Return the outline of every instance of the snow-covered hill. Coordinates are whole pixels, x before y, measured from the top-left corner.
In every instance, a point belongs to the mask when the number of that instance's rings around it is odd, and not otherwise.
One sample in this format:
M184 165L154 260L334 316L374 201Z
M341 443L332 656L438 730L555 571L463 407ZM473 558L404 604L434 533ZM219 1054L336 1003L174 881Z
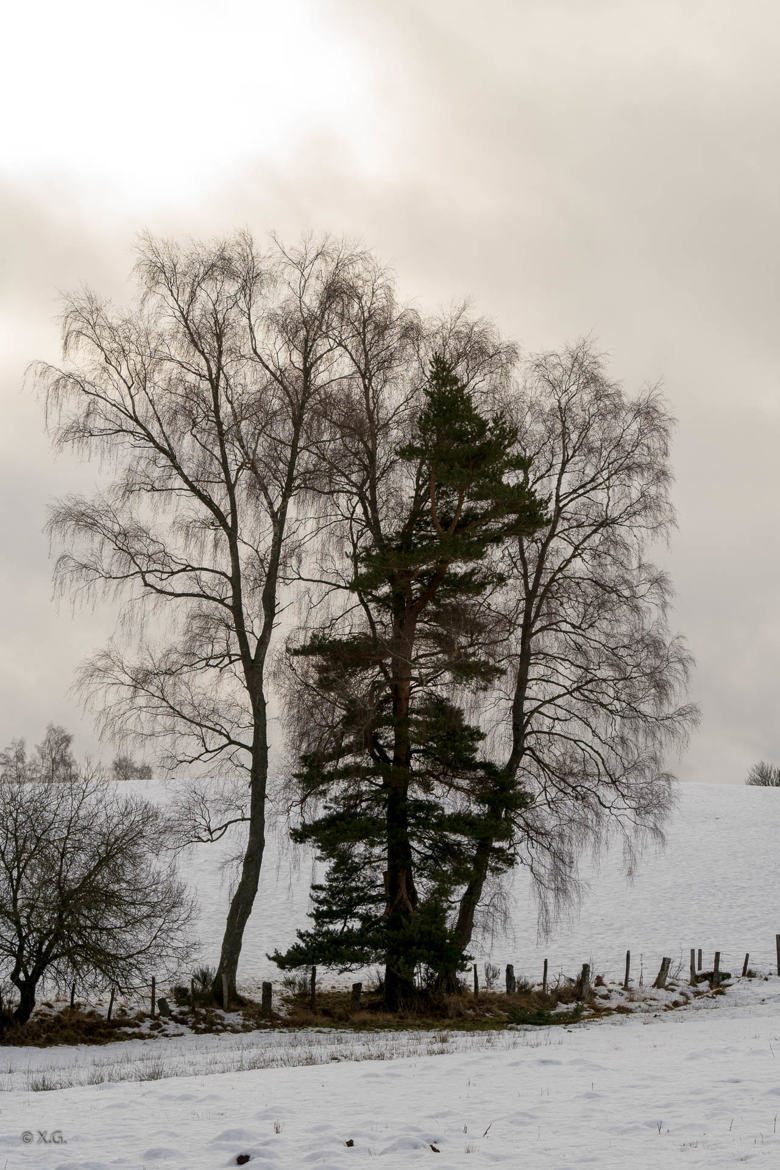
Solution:
M666 848L649 847L639 861L633 881L627 881L621 848L618 842L597 861L585 857L582 869L585 885L579 909L557 924L548 940L538 941L536 906L526 873L520 870L512 881L507 900L509 923L485 932L473 949L478 961L513 962L518 973L540 979L543 959L549 957L550 971L572 972L585 961L609 978L622 976L626 948L632 951L632 971L638 978L640 963L652 980L663 954L687 964L690 947L702 948L707 956L720 949L723 969L740 971L745 952L751 952L751 963L768 969L775 961L775 935L780 932L780 898L776 888L777 860L780 843L780 790L698 783L678 786L678 804L668 823ZM259 896L247 932L239 978L248 987L280 973L264 956L275 948L286 949L306 920L309 886L316 869L309 854L288 845L281 830L269 837ZM220 867L235 845L224 843L190 849L181 864L197 892L202 909L198 930L206 962L216 962L231 876ZM145 793L161 798L159 785L148 785Z

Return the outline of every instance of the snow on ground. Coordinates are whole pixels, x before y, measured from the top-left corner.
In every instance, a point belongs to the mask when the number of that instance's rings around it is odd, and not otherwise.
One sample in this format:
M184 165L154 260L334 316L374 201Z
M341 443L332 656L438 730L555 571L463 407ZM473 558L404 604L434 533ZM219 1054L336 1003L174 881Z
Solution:
M497 1164L534 1170L631 1170L780 1165L780 978L741 981L724 996L674 1010L608 1018L567 1027L527 1029L497 1034L278 1032L140 1040L94 1048L0 1049L0 1170L219 1170L246 1153L252 1168L401 1166L422 1165L475 1168ZM703 784L683 787L668 833L668 849L645 856L633 885L626 885L619 854L586 868L590 886L579 918L558 928L544 945L535 942L535 909L522 873L512 887L510 931L484 945L480 955L538 977L545 954L552 968L573 973L585 959L610 978L620 977L627 946L649 983L663 954L686 961L689 946L723 952L722 967L739 972L744 952L751 951L751 967L771 970L780 919L774 880L780 816L780 792ZM288 853L272 844L264 872L258 909L250 924L241 978L248 987L278 972L264 957L267 950L286 947L304 921L312 863L304 854L292 867ZM229 886L219 867L223 846L192 849L183 863L203 902L199 931L205 961L215 961Z
M487 1049L500 1050L533 1043L524 1030L476 1032L428 1031L351 1031L328 1029L304 1029L292 1031L268 1030L236 1034L180 1034L174 1038L121 1041L98 1046L79 1045L44 1048L0 1049L0 1091L28 1090L38 1092L106 1083L165 1079L171 1077L326 1064L341 1061L390 1060L418 1056Z
M0 1097L0 1164L10 1170L209 1170L238 1165L237 1156L249 1154L248 1166L276 1170L309 1166L326 1170L378 1166L393 1170L420 1165L471 1170L498 1164L532 1170L713 1168L738 1166L775 1167L780 1160L780 979L748 981L719 999L656 1015L609 1018L576 1026L525 1030L489 1038L451 1036L452 1055L413 1055L401 1060L333 1061L326 1064L103 1084L46 1092L16 1087ZM164 1042L164 1060L182 1059L191 1039ZM60 1056L58 1050L34 1054L39 1069ZM5 1050L1 1060L21 1068L22 1051ZM347 1057L350 1037L344 1037L342 1055ZM402 1034L386 1040L403 1045Z

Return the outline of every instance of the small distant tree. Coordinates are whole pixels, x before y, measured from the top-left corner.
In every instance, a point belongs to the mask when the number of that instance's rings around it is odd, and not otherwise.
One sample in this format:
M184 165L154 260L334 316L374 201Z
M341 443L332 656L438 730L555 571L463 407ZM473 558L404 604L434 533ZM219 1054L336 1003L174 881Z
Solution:
M186 932L193 905L171 865L159 861L160 847L165 841L164 820L155 805L135 797L119 797L103 779L75 766L68 784L39 775L40 747L28 760L19 740L0 756L0 981L17 989L19 1000L11 1015L5 1015L0 1024L26 1023L34 1009L38 988L45 978L60 984L76 982L85 989L112 987L126 989L143 985L153 975L173 974L189 955Z
M152 770L150 764L140 764L129 755L117 755L112 764L112 778L118 782L134 780L150 780L152 776Z
M780 787L780 767L771 764L765 761L760 761L752 766L748 773L745 783L751 786Z
M51 783L66 783L71 781L77 773L77 766L71 750L72 735L59 725L48 724L44 737L29 757L24 740L20 739L14 741L0 753L0 771L5 778L13 778L26 782L35 781Z

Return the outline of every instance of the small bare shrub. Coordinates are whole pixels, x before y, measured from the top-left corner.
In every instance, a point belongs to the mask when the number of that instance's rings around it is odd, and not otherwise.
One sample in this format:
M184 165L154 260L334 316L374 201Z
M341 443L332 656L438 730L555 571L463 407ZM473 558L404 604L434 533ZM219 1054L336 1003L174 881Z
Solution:
M214 1001L213 987L216 974L215 969L209 966L201 966L192 972L192 988L194 992L194 1006L204 1006L213 1005Z
M486 991L494 991L498 984L500 975L500 967L490 962L485 962L484 967L484 986Z
M745 783L751 786L780 787L780 767L774 765L765 761L761 761L750 768Z
M141 1069L137 1078L140 1081L151 1081L165 1078L170 1075L163 1060L154 1060Z
M291 972L283 976L281 981L283 989L290 995L297 998L302 998L310 995L310 974L304 970L300 969Z

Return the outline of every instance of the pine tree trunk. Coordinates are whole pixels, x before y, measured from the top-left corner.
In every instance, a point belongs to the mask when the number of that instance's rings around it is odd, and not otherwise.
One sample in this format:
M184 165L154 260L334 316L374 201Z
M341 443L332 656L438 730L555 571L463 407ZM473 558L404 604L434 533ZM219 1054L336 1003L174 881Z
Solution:
M409 840L406 807L408 784L408 770L398 778L397 787L388 794L386 827L388 847L386 949L384 999L386 1010L396 1012L414 996L414 984L406 971L403 937L405 929L414 912L416 896L411 869L411 851Z
M409 709L411 685L411 667L416 619L409 616L401 599L396 622L396 650L393 663L394 680L393 689L394 741L393 762L388 783L386 817L387 877L386 935L387 943L385 962L384 1001L387 1011L397 1012L414 994L414 984L405 969L403 937L404 931L414 912L417 900L412 871L412 856L409 838L407 803L410 778L411 747L409 725Z

